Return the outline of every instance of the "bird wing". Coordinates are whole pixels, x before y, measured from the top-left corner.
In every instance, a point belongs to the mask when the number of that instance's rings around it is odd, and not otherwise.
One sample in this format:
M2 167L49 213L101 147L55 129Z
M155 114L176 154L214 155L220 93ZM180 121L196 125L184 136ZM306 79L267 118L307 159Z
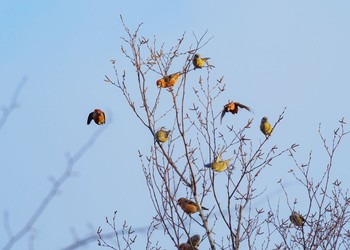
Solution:
M162 79L166 82L165 83L169 82L173 75L167 75L165 76L161 79L159 80L163 80Z
M88 126L90 124L93 119L93 112L91 112L88 117L87 122Z
M198 208L197 202L196 204L194 201L186 199L188 200L184 201L189 205L192 205L197 207ZM210 210L208 208L201 206L203 210Z
M241 108L245 109L249 111L251 111L251 109L247 106L237 102L235 103L236 105L237 106Z
M226 160L223 161L227 164L229 164L233 159L234 158L230 158Z
M221 111L220 124L222 124L222 120L226 113L225 109L223 109L222 113Z
M169 80L177 75L179 76L183 73L179 71L179 72L174 73L167 76L165 77L168 77Z
M103 111L102 113L103 119L103 123L107 122L106 121L105 117L105 113Z
M184 199L184 203L188 205L192 205L198 207L198 205L194 202L190 200L186 199L185 201Z
M218 162L222 160L222 152L220 152L217 157L216 156L215 162Z

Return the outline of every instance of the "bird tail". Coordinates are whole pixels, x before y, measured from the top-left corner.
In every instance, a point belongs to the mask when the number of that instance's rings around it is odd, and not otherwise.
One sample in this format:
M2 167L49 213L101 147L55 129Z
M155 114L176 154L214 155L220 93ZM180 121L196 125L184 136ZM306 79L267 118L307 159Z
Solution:
M228 159L224 161L228 164L234 159L232 158Z
M207 168L211 168L212 167L212 163L207 164L203 165Z

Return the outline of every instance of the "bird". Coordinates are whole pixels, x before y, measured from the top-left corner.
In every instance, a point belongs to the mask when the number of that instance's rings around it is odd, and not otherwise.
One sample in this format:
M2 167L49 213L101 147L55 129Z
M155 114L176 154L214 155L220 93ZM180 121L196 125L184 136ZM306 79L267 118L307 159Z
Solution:
M222 153L220 153L215 159L213 163L206 164L205 167L210 168L217 172L222 172L222 171L226 170L229 164L232 159L232 158L226 160L222 160Z
M176 84L178 79L181 75L182 74L181 72L177 72L177 73L172 74L164 76L164 77L156 81L157 87L160 88L165 88L172 87Z
M222 120L224 116L227 112L229 112L233 114L237 114L238 112L238 108L246 109L247 110L251 112L251 109L249 107L238 102L232 102L234 101L230 102L225 105L224 105L223 109L221 113L221 117L220 121L222 124Z
M193 247L198 247L201 240L201 236L197 234L194 235L188 239L187 244L191 245Z
M162 128L158 130L155 134L155 140L160 143L163 143L167 141L168 139L169 133L172 131L168 130L170 131L165 131L164 128Z
M201 58L199 54L195 54L192 61L194 66L194 69L201 68L203 68L205 63L207 63L205 62L211 58Z
M90 113L88 117L87 122L88 126L90 124L93 119L94 121L97 125L101 125L105 123L105 115L103 111L99 109L95 109L94 111Z
M272 129L272 128L269 122L268 123L268 119L267 117L263 117L261 121L260 128L260 129L262 132L266 137L267 138L271 135Z
M178 199L177 203L182 209L186 214L191 214L195 213L199 211L199 206L194 202L185 198L181 198L179 199ZM204 210L208 210L208 209L202 206L203 211Z
M302 227L306 221L304 217L300 214L294 211L292 211L292 213L289 218L290 218L290 220L293 224L297 226Z
M179 250L199 250L195 247L190 245L191 244L185 243L181 243L178 247Z

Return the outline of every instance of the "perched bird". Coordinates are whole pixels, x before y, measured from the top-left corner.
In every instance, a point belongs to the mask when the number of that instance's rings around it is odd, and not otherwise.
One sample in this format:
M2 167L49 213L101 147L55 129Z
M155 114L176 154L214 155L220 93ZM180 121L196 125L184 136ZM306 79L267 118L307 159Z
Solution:
M158 130L155 134L155 140L160 143L163 143L167 141L168 140L168 136L171 131L169 130L170 131L166 131L162 128Z
M267 117L263 117L261 121L260 128L260 129L262 132L266 137L267 138L269 137L272 131L272 128L269 122L268 123L268 119Z
M195 213L199 211L199 209L198 205L194 202L185 198L182 198L178 199L177 203L182 209L186 214L191 214ZM208 209L202 206L203 211L204 210L208 210Z
M185 243L181 243L178 247L179 250L199 250L195 247L190 245L191 244Z
M180 77L182 73L178 72L170 75L167 75L160 79L156 82L158 88L166 88L174 86L177 82L178 78Z
M188 239L187 244L191 245L193 247L198 247L201 240L201 236L197 234L194 235Z
M232 159L232 158L226 160L222 160L222 153L220 153L216 158L213 163L206 164L205 167L210 168L217 172L221 172L227 169L227 168L229 164Z
M223 109L221 115L221 120L220 118L221 123L224 116L227 112L234 114L238 113L238 108L246 109L247 110L251 112L251 109L249 107L238 102L229 102L229 103L225 105Z
M94 120L96 124L100 125L105 123L105 115L103 111L99 109L95 109L94 111L90 113L88 117L87 122L88 126L90 124L92 120Z
M204 65L208 59L211 59L209 58L201 58L199 54L195 54L195 55L192 61L194 66L194 69L199 68L203 68Z
M303 226L306 220L304 219L302 215L294 211L293 211L289 218L290 218L290 221L295 225L301 227Z

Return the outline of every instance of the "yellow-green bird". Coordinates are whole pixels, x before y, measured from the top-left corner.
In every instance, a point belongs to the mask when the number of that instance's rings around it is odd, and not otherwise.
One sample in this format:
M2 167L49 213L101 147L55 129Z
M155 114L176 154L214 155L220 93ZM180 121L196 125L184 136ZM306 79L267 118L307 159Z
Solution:
M155 140L160 143L163 143L167 141L168 139L168 137L171 131L169 130L170 131L166 131L162 128L158 130L155 134Z
M260 129L262 132L266 137L267 138L271 135L272 131L272 127L268 121L268 118L267 117L263 117L261 121L260 128Z
M232 159L232 158L226 160L222 160L222 153L220 153L216 159L215 159L213 163L206 164L205 167L210 168L217 172L221 172L227 169L227 168L229 164Z
M199 68L203 68L205 63L207 63L205 62L211 58L201 58L199 54L195 54L195 56L194 56L192 61L194 66L194 69Z
M290 218L290 221L295 225L301 227L303 226L306 220L304 219L302 215L294 211L293 211L289 218Z

